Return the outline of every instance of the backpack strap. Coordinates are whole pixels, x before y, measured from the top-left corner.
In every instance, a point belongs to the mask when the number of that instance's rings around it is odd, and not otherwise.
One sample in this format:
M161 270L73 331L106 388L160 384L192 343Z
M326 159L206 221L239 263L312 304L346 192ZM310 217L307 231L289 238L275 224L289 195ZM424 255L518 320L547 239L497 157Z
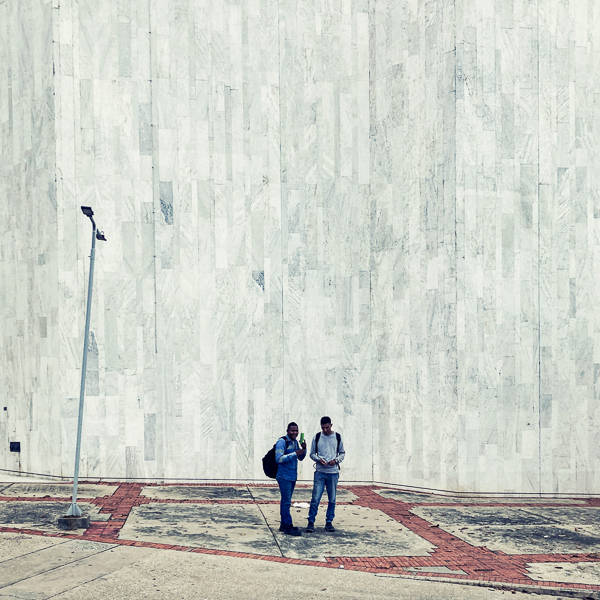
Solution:
M287 436L283 436L278 439L283 439L285 442L285 450L287 451L291 443L293 446L293 442L290 441L288 444Z

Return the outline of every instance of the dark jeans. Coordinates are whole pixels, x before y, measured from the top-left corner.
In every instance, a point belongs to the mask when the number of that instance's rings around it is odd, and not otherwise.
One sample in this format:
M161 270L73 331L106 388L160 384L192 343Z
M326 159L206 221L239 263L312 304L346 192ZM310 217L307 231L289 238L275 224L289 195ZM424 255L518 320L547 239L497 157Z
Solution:
M278 483L281 495L280 508L281 525L285 528L292 527L293 523L290 511L292 495L295 487L296 481L292 481L284 479L277 478Z
M325 488L327 489L328 501L328 506L326 516L326 522L332 522L335 516L336 488L339 477L339 473L324 473L316 471L314 475L314 482L311 502L307 521L314 522L318 511L319 504Z

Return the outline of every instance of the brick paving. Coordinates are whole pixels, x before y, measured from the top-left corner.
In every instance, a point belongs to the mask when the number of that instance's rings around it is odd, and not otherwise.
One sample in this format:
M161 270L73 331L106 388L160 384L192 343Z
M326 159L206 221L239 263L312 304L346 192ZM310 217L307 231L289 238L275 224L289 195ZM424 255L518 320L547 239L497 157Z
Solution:
M553 554L511 554L472 545L411 512L411 508L418 506L448 506L441 501L412 503L383 497L375 492L378 486L338 486L354 493L358 498L352 502L337 502L338 505L360 506L381 511L433 545L435 549L431 555L426 557L389 556L381 557L325 557L326 562L248 553L119 539L119 534L133 507L154 503L193 504L279 504L274 500L218 499L160 499L141 495L141 489L158 485L164 487L171 484L123 483L110 483L119 486L112 495L81 500L100 507L100 513L111 514L108 521L93 521L83 535L18 528L0 527L0 531L104 542L122 545L236 557L292 564L334 568L440 580L460 580L476 582L490 582L553 588L600 591L600 582L596 585L533 580L527 574L527 563L564 562L571 563L600 562L600 553ZM0 496L0 501L18 502L70 502L72 498ZM505 502L478 502L476 506L515 507L508 498ZM465 574L411 570L417 568L430 568L445 567L450 571L461 571ZM600 507L600 498L589 498L577 508ZM547 504L538 502L530 504L519 502L518 507L561 506L555 501ZM227 487L241 487L246 488L273 487L260 484L228 484ZM462 503L453 503L453 507L474 506L466 497ZM220 487L224 484L184 484Z

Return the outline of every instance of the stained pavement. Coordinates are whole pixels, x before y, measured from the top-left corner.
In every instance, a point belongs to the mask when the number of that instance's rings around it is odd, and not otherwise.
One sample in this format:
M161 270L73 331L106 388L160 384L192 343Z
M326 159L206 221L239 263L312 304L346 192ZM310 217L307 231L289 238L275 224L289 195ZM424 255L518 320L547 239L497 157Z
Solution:
M600 498L499 498L439 495L366 485L340 485L334 534L324 532L325 503L318 514L316 532L295 539L279 532L278 491L274 485L214 484L164 484L89 482L80 485L79 505L92 518L91 528L68 533L57 528L56 519L64 514L69 504L71 488L68 484L7 482L0 485L0 598L7 592L20 598L10 563L19 557L8 552L21 533L31 539L60 540L60 550L52 545L30 552L41 573L62 568L61 561L69 556L71 542L82 544L76 552L104 553L105 560L129 547L150 551L173 551L260 561L371 573L386 577L492 586L496 588L586 598L600 598ZM304 503L310 499L310 486L298 486L293 502ZM294 507L294 522L301 527L306 523L307 507Z

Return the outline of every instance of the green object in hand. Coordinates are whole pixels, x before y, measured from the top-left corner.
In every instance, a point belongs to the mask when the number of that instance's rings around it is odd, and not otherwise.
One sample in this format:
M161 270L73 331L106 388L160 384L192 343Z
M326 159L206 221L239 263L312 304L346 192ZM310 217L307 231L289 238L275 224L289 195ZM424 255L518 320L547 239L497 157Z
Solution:
M301 444L304 443L304 433L301 433L300 436L300 442Z

